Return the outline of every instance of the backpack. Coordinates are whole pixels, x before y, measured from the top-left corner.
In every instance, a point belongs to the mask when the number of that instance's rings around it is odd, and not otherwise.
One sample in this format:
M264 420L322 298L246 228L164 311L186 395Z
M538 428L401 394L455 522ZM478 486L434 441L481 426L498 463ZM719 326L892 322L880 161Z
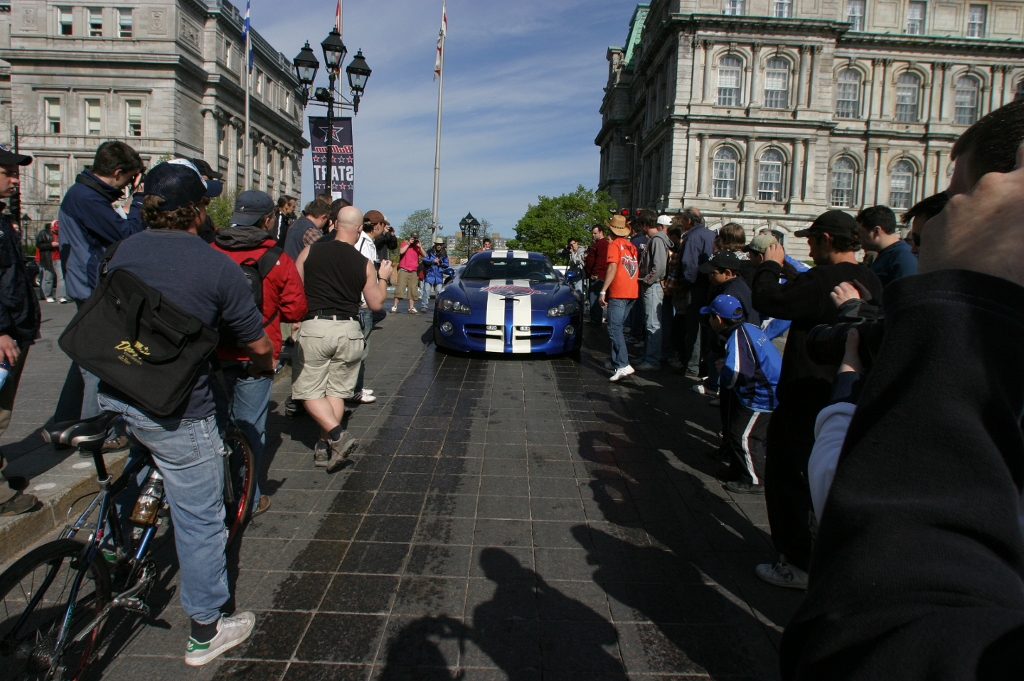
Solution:
M240 267L249 284L256 305L262 314L263 298L263 282L277 263L283 252L283 248L275 246L267 250L259 259L249 258L240 263ZM222 324L218 330L221 338L221 345L240 347L240 343L231 330L226 324ZM264 330L277 319L278 313L276 309L274 313L263 325Z
M171 417L189 398L198 375L206 366L218 343L218 333L201 320L164 299L161 293L127 270L108 271L108 265L119 245L120 241L108 248L100 263L98 284L90 298L83 304L58 340L61 349L81 366L120 393L131 403L149 415L160 417Z

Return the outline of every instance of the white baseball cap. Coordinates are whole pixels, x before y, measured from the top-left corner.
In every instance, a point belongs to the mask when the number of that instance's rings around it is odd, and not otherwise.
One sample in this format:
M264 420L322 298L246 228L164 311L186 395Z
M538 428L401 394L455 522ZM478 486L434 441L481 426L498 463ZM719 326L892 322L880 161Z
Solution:
M657 224L663 226L670 226L672 223L672 217L668 215L660 215L657 220Z

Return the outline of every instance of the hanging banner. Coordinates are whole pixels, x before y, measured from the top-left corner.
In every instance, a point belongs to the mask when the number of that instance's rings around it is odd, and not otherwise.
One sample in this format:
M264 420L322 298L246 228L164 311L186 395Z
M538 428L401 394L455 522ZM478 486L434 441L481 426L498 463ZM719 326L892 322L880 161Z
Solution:
M354 164L352 122L352 118L333 118L330 131L327 118L310 117L309 121L314 182L314 193L318 195L327 192L327 155L331 152L331 194L334 199L343 198L354 204ZM328 146L328 138L332 142Z

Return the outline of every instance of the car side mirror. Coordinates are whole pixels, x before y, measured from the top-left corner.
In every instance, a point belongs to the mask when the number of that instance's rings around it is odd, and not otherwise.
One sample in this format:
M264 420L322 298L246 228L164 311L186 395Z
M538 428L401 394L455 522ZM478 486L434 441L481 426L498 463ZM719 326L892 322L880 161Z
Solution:
M564 280L566 284L571 284L579 280L580 276L578 272L572 271L567 271Z

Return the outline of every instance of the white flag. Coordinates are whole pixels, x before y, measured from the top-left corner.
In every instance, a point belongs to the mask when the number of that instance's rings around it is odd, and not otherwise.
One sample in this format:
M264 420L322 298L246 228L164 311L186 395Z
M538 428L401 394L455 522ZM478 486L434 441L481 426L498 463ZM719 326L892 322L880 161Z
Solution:
M335 30L340 34L342 34L342 0L338 0L336 9L335 26Z
M447 33L446 0L443 3L441 28L437 42L437 51L435 63L434 76L435 81L441 74L442 68L442 61L443 43Z

